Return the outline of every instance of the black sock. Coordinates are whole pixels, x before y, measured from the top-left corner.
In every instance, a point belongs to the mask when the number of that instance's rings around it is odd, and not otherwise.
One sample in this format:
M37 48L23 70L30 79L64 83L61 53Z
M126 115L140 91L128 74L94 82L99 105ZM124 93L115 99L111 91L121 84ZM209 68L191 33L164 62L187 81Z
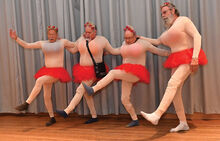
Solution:
M55 122L56 124L56 121L54 117L49 118L51 119L46 123L46 126L50 126L54 124Z
M129 123L126 127L131 127L138 126L139 125L139 121L137 120L131 120L133 121Z
M66 112L61 110L56 110L57 113L64 118L67 118L68 116Z
M88 94L89 95L95 94L94 93L94 92L93 88L88 86L84 83L82 82L83 85L85 89Z
M23 111L28 109L29 103L26 102L16 107L14 108L19 111Z
M90 118L89 120L85 122L85 124L89 124L95 122L99 121L98 120L98 118Z

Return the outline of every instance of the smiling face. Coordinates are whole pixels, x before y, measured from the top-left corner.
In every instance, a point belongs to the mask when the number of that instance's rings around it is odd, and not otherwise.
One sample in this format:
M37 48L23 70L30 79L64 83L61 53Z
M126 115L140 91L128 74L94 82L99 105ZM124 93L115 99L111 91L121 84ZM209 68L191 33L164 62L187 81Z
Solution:
M48 39L50 43L56 42L58 35L58 33L54 30L50 29L52 30L48 30L47 35L48 35Z

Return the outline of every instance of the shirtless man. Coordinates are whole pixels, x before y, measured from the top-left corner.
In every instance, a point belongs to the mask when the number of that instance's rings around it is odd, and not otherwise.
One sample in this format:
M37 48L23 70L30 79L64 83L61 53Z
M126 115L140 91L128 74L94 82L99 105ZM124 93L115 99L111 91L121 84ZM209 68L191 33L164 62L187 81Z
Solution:
M54 26L48 26L47 28L47 32L48 40L44 41L38 41L34 43L28 43L17 37L16 31L11 30L10 28L10 37L16 41L20 46L29 49L42 49L44 55L45 67L42 67L35 75L36 81L35 85L30 94L26 102L16 107L16 110L23 111L28 109L29 105L36 97L40 92L40 91L43 86L44 92L44 101L50 117L49 123L48 121L45 126L49 126L57 122L56 121L54 117L54 115L52 106L51 95L51 91L53 83L57 82L59 80L62 82L66 82L71 81L71 78L68 73L64 68L64 48L69 48L67 49L74 47L74 43L64 39L57 40L58 34L58 30L59 29Z
M201 36L192 22L188 17L179 16L179 13L174 4L166 2L161 6L161 15L165 26L167 30L157 39L153 39L142 37L140 37L150 42L155 45L159 45L162 44L167 46L171 48L172 54L168 58L164 64L164 67L172 69L171 77L169 81L164 95L159 106L156 111L150 114L145 113L141 111L142 116L147 120L151 122L152 124L157 125L160 118L163 114L168 108L172 101L173 103L180 123L176 128L172 128L169 132L176 132L185 130L189 130L189 127L187 123L183 105L182 98L182 89L184 82L191 72L197 71L199 65L206 65L207 61L205 54L201 48Z
M143 82L147 84L150 82L150 76L148 71L145 66L146 62L146 52L149 51L156 54L163 56L167 56L169 55L169 51L159 49L150 44L148 41L141 39L138 38L135 31L132 27L128 25L124 29L124 38L125 42L122 44L121 49L121 53L123 60L122 65L118 66L114 69L112 70L102 79L94 86L90 87L83 83L83 85L85 88L88 94L92 94L105 87L106 86L115 79L120 80L122 80L122 90L121 99L122 103L130 115L132 119L132 121L126 126L129 127L138 126L139 122L135 111L133 106L130 101L131 90L134 84L138 82Z
M74 110L79 103L82 98L83 94L85 96L92 118L91 118L87 121L84 123L87 124L92 123L98 121L98 120L95 108L94 103L93 97L88 95L82 85L82 82L90 86L91 85L96 81L98 80L95 75L94 66L90 55L87 49L86 45L86 41L88 41L88 45L96 63L101 63L103 60L103 55L104 51L106 51L111 54L115 55L119 55L120 53L120 49L118 48L113 48L105 37L96 35L97 31L96 27L93 23L89 22L88 22L84 25L85 29L85 33L76 41L76 51L75 48L71 49L73 54L74 53L79 52L80 54L80 62L74 66L73 67L73 72L74 82L79 83L80 83L76 91L76 93L68 106L68 107L61 111L62 110L57 110L57 113L62 116L62 117L67 118L69 113ZM108 68L106 65L106 69L108 70Z

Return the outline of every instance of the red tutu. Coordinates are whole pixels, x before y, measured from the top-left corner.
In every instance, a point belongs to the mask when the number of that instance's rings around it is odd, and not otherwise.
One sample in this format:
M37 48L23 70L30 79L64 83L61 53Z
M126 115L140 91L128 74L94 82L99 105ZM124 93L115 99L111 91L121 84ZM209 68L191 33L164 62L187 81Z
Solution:
M57 78L62 82L67 82L71 81L71 78L69 74L64 68L60 67L54 68L50 68L42 67L35 75L34 77L37 79L38 78L45 75L51 76Z
M121 65L114 68L115 69L125 70L123 71L130 73L136 76L140 79L139 82L143 82L147 84L150 83L150 74L148 70L142 65L136 64L123 64Z
M77 64L73 66L72 70L72 74L74 78L74 80L73 81L77 83L81 83L82 81L89 80L96 80L96 74L95 76L94 66L82 66L79 64ZM109 70L109 68L105 63L107 73Z
M190 64L192 59L193 52L193 48L189 49L187 49L182 51L176 52L171 54L164 63L163 66L166 68L175 68L182 64ZM203 65L207 64L208 61L205 54L203 50L201 48L199 55L198 60L199 58L198 62L199 60L199 65Z

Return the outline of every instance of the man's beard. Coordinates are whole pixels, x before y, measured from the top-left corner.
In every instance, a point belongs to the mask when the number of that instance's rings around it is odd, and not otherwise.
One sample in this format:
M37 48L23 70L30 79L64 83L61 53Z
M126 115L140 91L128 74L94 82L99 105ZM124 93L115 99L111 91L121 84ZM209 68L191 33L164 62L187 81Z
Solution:
M166 29L169 29L172 25L174 18L174 16L172 15L168 16L167 18L163 19L164 25Z

